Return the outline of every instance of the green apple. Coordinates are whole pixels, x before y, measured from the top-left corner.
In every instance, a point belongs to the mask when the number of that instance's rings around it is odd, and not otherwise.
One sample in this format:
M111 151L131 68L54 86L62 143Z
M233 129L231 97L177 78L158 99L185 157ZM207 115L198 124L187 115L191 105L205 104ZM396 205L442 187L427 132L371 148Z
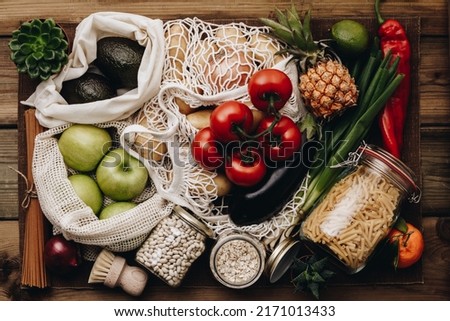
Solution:
M110 148L112 144L112 138L106 129L100 128L93 125L85 124L74 124L62 133L58 141L58 146L60 151L67 166L78 171L85 172L93 171Z
M131 209L137 206L137 204L132 202L123 201L121 202L115 202L108 205L104 207L101 211L99 215L99 219L106 219Z
M103 203L103 195L99 187L94 179L87 175L83 174L75 174L68 177L71 184L79 198L89 207L91 208L94 214L98 215L102 207Z
M97 182L100 188L105 195L116 201L128 201L140 195L146 187L148 178L148 174L147 170L139 160L133 157L122 148L118 148L112 150L105 155L98 166L96 172L96 176Z

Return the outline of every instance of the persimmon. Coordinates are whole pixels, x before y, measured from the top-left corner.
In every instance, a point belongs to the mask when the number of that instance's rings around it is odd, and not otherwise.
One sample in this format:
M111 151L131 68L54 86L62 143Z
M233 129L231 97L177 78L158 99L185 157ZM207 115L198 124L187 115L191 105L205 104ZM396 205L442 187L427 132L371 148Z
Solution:
M398 248L398 254L394 262L394 266L401 269L409 267L419 261L423 253L424 249L424 241L422 232L420 230L410 223L406 223L400 228L394 227L391 231L388 236L389 242Z

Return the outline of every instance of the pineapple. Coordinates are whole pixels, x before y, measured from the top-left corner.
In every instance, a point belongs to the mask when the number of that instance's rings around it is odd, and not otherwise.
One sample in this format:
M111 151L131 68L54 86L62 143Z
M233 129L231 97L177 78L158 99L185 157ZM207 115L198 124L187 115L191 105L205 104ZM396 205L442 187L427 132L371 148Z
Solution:
M286 52L292 55L293 59L297 61L300 72L299 90L306 105L314 116L320 119L328 119L343 112L346 108L357 105L358 91L355 82L350 73L347 67L342 64L337 56L333 58L332 56L326 54L326 47L313 40L312 34L310 28L310 11L307 12L302 22L293 4L292 9L287 9L284 13L277 9L275 11L277 17L277 21L265 18L261 19L262 23L271 28L271 33L274 37L288 45L286 49L282 50L282 54Z

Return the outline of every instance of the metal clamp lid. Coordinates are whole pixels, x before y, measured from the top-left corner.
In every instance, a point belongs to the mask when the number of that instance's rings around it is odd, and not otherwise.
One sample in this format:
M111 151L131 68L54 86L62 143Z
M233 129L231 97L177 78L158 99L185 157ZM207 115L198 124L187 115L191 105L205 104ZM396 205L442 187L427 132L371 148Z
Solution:
M212 238L214 234L212 230L203 222L199 219L194 216L194 214L190 213L185 209L178 205L176 205L173 210L174 210L175 215L176 214L183 220L187 223L207 236L207 237Z
M362 149L362 153L364 158L363 162L364 161L371 164L372 166L376 166L374 160L382 163L389 168L389 170L395 175L390 175L395 178L396 183L404 189L409 194L408 201L412 203L418 203L421 198L421 190L417 184L415 175L413 171L404 163L400 159L396 158L392 155L383 149L377 146L371 145L366 145L368 146L358 148Z
M418 203L421 198L421 190L417 184L415 176L412 170L404 163L399 159L395 157L380 147L363 143L353 152L349 153L348 159L338 164L332 166L332 168L336 168L350 166L356 166L359 162L364 162L371 165L373 167L377 167L376 161L383 164L386 167L396 176L396 183L409 193L408 201L412 203Z

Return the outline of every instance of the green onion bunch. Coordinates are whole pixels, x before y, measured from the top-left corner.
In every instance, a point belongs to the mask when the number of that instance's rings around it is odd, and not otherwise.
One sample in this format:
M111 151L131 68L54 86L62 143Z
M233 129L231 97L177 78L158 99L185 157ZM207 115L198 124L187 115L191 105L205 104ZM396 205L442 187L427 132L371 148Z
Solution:
M304 203L300 210L300 218L308 213L314 205L337 181L344 168L335 166L346 160L351 152L355 151L367 137L374 121L390 97L395 91L405 76L396 72L400 57L394 57L388 52L384 57L375 39L375 43L368 57L357 62L352 70L359 89L358 106L348 111L343 115L324 125L321 140L323 147L317 152L316 159L309 172L310 178L306 192L302 191L298 193L306 193Z

